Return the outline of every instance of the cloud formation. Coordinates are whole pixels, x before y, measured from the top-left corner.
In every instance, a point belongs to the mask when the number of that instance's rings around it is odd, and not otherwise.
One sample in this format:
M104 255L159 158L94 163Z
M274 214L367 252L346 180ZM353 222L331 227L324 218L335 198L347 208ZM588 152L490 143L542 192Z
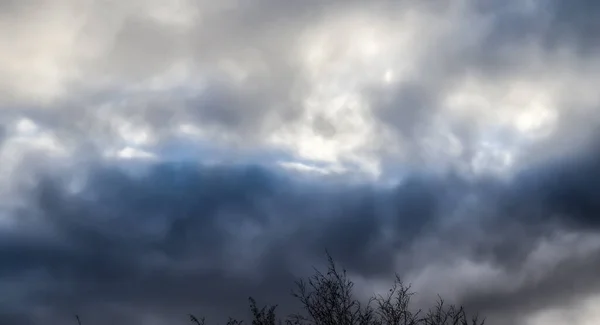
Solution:
M595 31L600 20L600 8L595 1L354 1L228 0L76 1L0 0L0 214L0 289L3 293L0 324L68 323L77 311L91 323L160 324L194 311L222 321L222 315L245 316L247 295L293 308L288 292L293 280L323 262L325 248L352 273L361 295L381 290L396 271L419 291L418 305L439 294L487 314L490 324L538 325L578 315L575 325L596 323L592 305L600 293L595 274L600 254L598 186L600 159L597 140L600 98L595 87L600 71Z

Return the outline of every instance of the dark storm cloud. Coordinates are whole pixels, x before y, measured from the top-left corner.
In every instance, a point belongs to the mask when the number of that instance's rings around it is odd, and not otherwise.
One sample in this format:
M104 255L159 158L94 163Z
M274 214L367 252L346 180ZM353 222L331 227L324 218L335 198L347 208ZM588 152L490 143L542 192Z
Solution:
M508 282L505 289L497 288L493 290L480 289L466 294L462 300L465 304L490 315L491 319L504 323L517 323L520 318L529 314L534 310L565 306L596 292L600 283L595 280L594 270L600 267L599 253L597 249L583 256L577 250L577 246L565 246L572 253L554 266L542 271L543 277L538 277L533 274L522 273L532 255L542 240L555 239L566 233L582 236L588 235L597 236L599 223L600 207L597 203L600 198L598 184L600 180L599 168L600 158L595 144L585 152L533 167L522 172L508 188L504 188L493 204L494 217L480 223L472 234L483 232L487 237L469 249L471 255L474 260L485 260L514 276L507 281L524 281L515 288ZM534 266L533 272L540 272L541 266ZM553 249L558 249L560 243Z
M538 204L541 213L525 216L533 223L537 223L542 218L547 218L544 214L550 215L558 222L564 222L567 227L578 227L582 229L597 228L600 223L600 206L598 202L598 192L600 188L597 181L600 177L600 156L597 142L593 143L586 152L573 154L529 169L523 173L517 182L519 191L514 193L513 206L507 205L508 209L517 209L521 206L534 206L530 203L531 199ZM509 215L513 215L509 210Z
M510 55L506 50L517 49L519 45L527 45L527 43L537 43L549 51L565 48L574 49L578 55L587 56L597 52L600 41L592 35L598 28L598 17L600 17L600 7L596 1L588 0L563 1L557 0L538 0L536 1L476 1L473 6L477 12L490 19L491 27L483 44L479 44L482 54L479 59L489 63L494 59L499 59L501 55ZM511 58L518 60L518 56Z
M283 311L294 306L288 294L295 277L311 272L310 264L319 264L327 248L345 268L368 279L387 278L395 271L408 277L449 260L487 264L507 277L483 282L475 290L452 268L427 277L416 290L431 294L450 287L461 293L452 298L489 315L490 324L520 324L529 313L598 292L600 283L592 272L600 267L597 248L585 256L572 254L552 269L531 259L540 243L553 242L558 234L596 235L600 221L600 159L597 146L582 147L598 127L597 100L579 102L577 82L588 82L599 40L595 35L600 19L599 3L593 0L537 1L473 1L458 9L458 18L449 14L457 2L422 2L375 1L367 7L364 1L305 1L263 0L234 4L224 1L191 1L182 11L201 15L181 24L162 20L148 13L156 8L149 2L84 2L56 1L56 7L37 1L0 1L0 80L1 121L6 126L24 116L30 118L44 131L59 138L73 154L86 179L84 188L74 193L70 175L61 175L43 155L27 154L16 171L26 174L36 165L48 173L28 195L29 203L13 212L18 220L0 232L0 324L72 323L74 312L84 315L85 323L142 324L144 315L185 324L185 313L209 314L212 320L224 321L224 315L245 316L247 295L256 295L260 302L281 304ZM383 170L401 170L406 181L389 189L312 181L305 182L269 168L244 165L203 167L185 163L130 163L127 171L100 161L105 148L127 144L121 137L121 119L144 129L158 141L145 145L169 159L219 155L219 149L190 149L174 134L178 124L185 123L244 141L246 151L302 115L306 97L330 77L329 70L346 51L344 40L358 36L354 28L364 22L353 15L379 17L368 22L385 24L383 33L407 28L417 39L392 55L412 53L412 46L421 49L409 65L415 70L407 80L382 86L369 84L354 89L371 105L377 128L389 128L409 158L401 163L382 152ZM411 172L414 161L423 172L421 137L439 131L434 122L443 112L443 100L466 75L477 74L483 90L530 78L532 62L551 72L534 79L556 78L564 93L556 94L557 125L552 134L523 153L526 168L509 181ZM347 30L334 34L330 56L316 68L328 72L311 81L302 42L348 16ZM443 121L465 149L459 160L471 163L486 127L475 113ZM334 117L312 120L313 129L329 138L341 133ZM182 81L146 82L169 71L176 62L184 64ZM575 147L586 153L547 160L549 150ZM39 104L38 100L60 84L67 90L56 100ZM402 25L405 12L420 13L423 24ZM343 79L365 71L350 58L349 72L332 78ZM567 63L554 61L552 54L563 48L569 50ZM257 161L278 160L284 155L258 153ZM62 38L74 30L80 31L71 43ZM570 66L577 78L561 79ZM451 279L436 287L435 279ZM69 18L86 21L81 25L70 22ZM530 46L543 49L529 54ZM369 64L385 60L371 57ZM9 131L0 140L10 141Z
M578 0L574 1L553 1L554 6L553 14L550 22L552 27L548 32L547 36L551 46L562 41L566 43L575 45L578 50L584 54L592 55L597 52L600 42L593 32L600 28L599 18L600 16L600 6L597 1L589 0Z
M539 310L545 308L553 308L571 304L576 304L579 299L586 298L590 293L597 292L599 285L595 271L600 267L600 254L596 251L586 258L570 257L551 270L540 280L531 279L516 290L498 290L494 292L482 292L467 294L463 301L467 305L489 315L490 319L498 319L509 318L518 319L528 314L533 310Z
M350 271L368 277L386 277L395 271L404 274L417 271L428 264L403 264L399 270L392 260L396 254L407 257L416 254L436 256L442 252L461 258L490 262L501 270L518 273L516 258L522 266L539 241L560 230L596 232L598 209L593 200L599 176L597 157L553 163L523 175L510 184L471 183L455 177L441 178L419 175L392 189L385 190L362 187L347 189L296 183L282 174L251 166L207 167L170 163L151 166L144 175L130 175L116 167L100 166L91 168L85 188L77 193L69 192L67 184L57 178L44 178L33 194L30 206L18 213L24 217L18 227L4 231L0 246L0 274L29 295L21 298L19 310L43 306L60 319L80 309L90 313L90 318L114 316L116 324L126 319L119 312L101 302L117 303L158 317L197 310L216 317L216 310L244 316L245 296L253 294L263 300L290 303L288 291L295 277L305 274L301 264L318 263L326 248ZM540 282L524 281L508 294L498 291L466 292L462 298L464 302L492 315L525 312L588 293L599 285L587 270L595 269L597 259L572 258L565 265L545 273ZM445 224L458 216L453 213L470 193L476 193L484 205L491 204L492 217L464 215L455 230ZM424 238L443 238L437 252L415 251L415 245ZM531 305L517 304L515 299L527 299L537 300ZM570 286L573 278L588 279L579 285ZM6 312L19 306L8 304Z

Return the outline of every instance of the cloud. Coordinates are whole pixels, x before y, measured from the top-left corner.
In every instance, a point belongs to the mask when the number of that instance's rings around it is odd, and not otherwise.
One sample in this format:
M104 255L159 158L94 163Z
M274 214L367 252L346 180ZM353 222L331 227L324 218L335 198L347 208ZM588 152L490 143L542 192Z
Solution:
M255 292L263 299L285 299L294 277L308 274L307 265L320 263L325 247L354 275L385 281L394 271L415 282L428 298L438 290L461 302L492 314L519 315L593 293L597 284L589 270L595 269L599 245L593 200L584 196L553 197L567 184L570 193L593 192L590 188L597 180L597 163L551 164L533 177L522 177L510 184L478 184L459 179L418 176L387 190L361 186L352 188L328 187L318 183L305 184L259 167L241 166L202 167L194 164L141 162L144 175L132 175L120 168L100 165L87 169L85 186L74 192L70 190L70 177L42 179L31 196L27 208L19 210L17 224L3 231L1 274L12 281L3 283L30 293L6 305L6 311L44 308L66 317L76 308L95 313L106 308L108 314L118 316L105 302L117 303L160 317L192 309L210 313L210 308L222 308L241 316L244 298L237 303L230 300ZM496 212L486 220L476 213L487 209ZM472 268L479 280L473 280L465 267Z
M249 294L293 308L287 291L294 278L312 271L327 247L361 284L361 293L384 285L396 271L421 290L419 304L440 293L490 315L490 323L537 325L549 315L582 312L599 291L592 272L598 262L597 145L600 97L594 86L599 77L598 42L593 34L600 12L595 1L371 1L316 1L258 0L253 2L188 0L74 1L0 0L0 230L0 267L3 308L0 319L9 324L68 321L79 311L90 321L134 324L173 320L189 312L241 315Z
M438 160L476 164L484 158L503 168L509 158L529 149L529 144L508 144L503 153L494 153L484 144L491 136L486 129L520 138L526 130L548 133L547 128L558 128L555 115L564 110L560 92L571 91L572 82L593 84L590 67L598 66L592 57L581 58L566 45L567 52L561 56L536 43L545 16L555 16L564 12L551 3L534 2L528 7L516 1L490 7L457 1L444 6L430 2L398 5L384 1L368 7L356 2L331 1L319 6L311 2L261 1L249 7L226 2L218 6L207 2L177 1L169 5L160 1L107 4L90 1L74 6L66 0L48 10L34 10L40 7L30 3L12 4L13 11L24 16L18 22L6 21L28 35L15 45L7 38L7 53L26 60L18 51L21 46L38 58L43 69L31 65L18 71L19 78L9 73L16 65L12 57L6 59L6 80L13 80L5 91L13 93L12 106L32 105L33 98L55 108L50 118L64 129L88 138L115 141L122 137L119 125L123 119L151 134L150 142L166 137L186 121L201 125L205 135L235 141L277 145L304 157L334 164L355 164L375 175L385 169L382 158L424 161L429 165ZM50 42L53 29L64 39L64 45L45 50L44 41ZM514 92L512 84L527 91L506 97L506 92ZM23 77L46 83L49 87L35 86ZM54 27L39 26L39 14ZM454 147L450 152L431 154L444 146ZM550 117L530 126L539 113ZM64 123L64 115L75 118L77 123ZM587 112L576 121L591 122ZM562 75L569 71L577 80L569 80ZM505 111L499 120L489 113ZM572 57L585 64L577 68ZM42 76L44 69L58 72ZM581 88L582 95L596 92ZM514 19L525 24L510 24ZM547 72L547 64L556 68Z

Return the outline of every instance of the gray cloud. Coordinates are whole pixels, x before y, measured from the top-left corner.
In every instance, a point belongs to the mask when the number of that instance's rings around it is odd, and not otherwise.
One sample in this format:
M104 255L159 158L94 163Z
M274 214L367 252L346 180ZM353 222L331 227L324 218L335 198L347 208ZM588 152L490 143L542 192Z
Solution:
M136 322L133 311L120 312L103 303L109 302L159 317L196 310L215 316L211 309L242 315L246 295L255 294L261 299L291 303L287 292L295 277L305 275L307 265L318 264L326 247L352 273L372 278L388 279L394 271L408 277L452 256L455 261L465 259L481 263L492 263L493 267L514 276L504 279L513 291L470 289L453 298L493 315L517 315L593 292L597 282L589 271L598 263L587 255L570 257L555 268L544 270L536 269L534 254L540 242L552 240L557 231L597 232L596 208L592 196L598 173L596 157L555 163L536 168L533 174L525 172L508 186L497 183L470 183L455 177L445 178L418 176L392 189L383 191L361 187L353 189L304 185L271 171L251 166L209 167L169 163L151 166L143 176L130 175L119 168L101 165L91 168L84 189L70 194L68 183L55 177L45 178L33 193L19 227L4 232L0 246L2 276L12 280L10 285L32 293L4 308L22 310L23 316L43 306L60 318L82 309L91 317L115 317L114 323ZM489 218L459 208L470 198L474 192L480 201L475 207L490 208L495 214ZM439 242L429 249L419 244L436 238ZM437 289L423 286L426 294ZM394 262L398 256L403 263L399 266ZM443 284L460 287L461 283ZM597 255L597 247L590 254Z
M595 128L598 122L585 107L596 107L598 101L579 103L569 98L570 81L559 82L567 71L582 74L598 66L592 57L569 52L564 60L555 50L575 48L570 42L593 43L593 39L583 36L588 29L584 21L593 21L594 7L581 1L565 6L562 2L532 1L529 6L518 0L496 5L490 2L438 5L431 2L404 4L382 1L369 6L355 2L330 1L318 5L312 2L260 1L251 5L237 6L228 2L218 5L205 2L180 1L171 6L161 6L159 2L130 2L119 5L94 2L73 6L67 0L43 14L35 3L5 3L15 15L23 15L21 22L11 22L26 34L35 33L37 25L27 23L45 14L52 23L70 12L80 20L53 24L44 36L67 29L75 34L65 38L65 44L45 54L32 52L55 69L68 70L62 61L68 51L69 64L76 71L53 81L34 68L21 74L52 86L55 100L43 105L53 107L52 113L30 108L38 106L30 98L43 98L47 90L25 81L13 83L9 87L25 87L18 91L4 90L25 96L9 106L28 107L29 115L60 130L62 139L85 138L104 146L122 142L117 120L128 120L138 128L146 128L157 141L170 136L181 123L196 124L211 134L248 145L269 141L280 129L288 130L305 117L306 100L325 87L340 87L339 83L348 83L353 93L367 101L375 118L375 130L392 130L393 140L384 140L375 132L370 142L379 147L377 162L395 158L395 151L429 165L440 158L431 154L428 141L439 141L439 119L444 119L445 132L462 143L461 163L473 164L490 129L503 128L507 134L518 138L519 134L510 123L519 118L517 112L500 126L484 111L456 115L448 109L448 96L480 95L488 99L491 111L503 111L505 105L530 107L527 97L504 101L516 80L530 86L552 78L559 83L528 91L535 96L551 96L549 109L560 116L553 127L552 136L534 143L518 145L519 161L549 150L561 137L580 142L571 131L576 123L580 132ZM360 36L372 20L390 37L381 41L387 56L382 59L365 59L351 47L353 34ZM380 64L402 78L390 86L382 86L362 75L365 69L377 70ZM324 58L315 63L307 62L311 46L319 52L317 39L329 32L331 40L323 45ZM338 141L344 133L343 114L329 119L336 133L326 132L322 136ZM475 75L484 86L480 89L462 89L461 84L469 75ZM315 104L326 110L333 104L326 98ZM23 44L44 43L32 36L24 39ZM457 160L453 153L439 153L443 160ZM418 38L405 40L405 33L418 33ZM346 92L338 91L323 96L347 96ZM361 157L371 149L359 147ZM592 75L580 83L595 82ZM544 46L550 37L555 47ZM478 105L461 101L456 106ZM554 72L545 71L548 65L556 67ZM18 57L18 47L8 53ZM312 128L319 135L319 123ZM322 74L315 78L311 69ZM575 19L578 24L564 24ZM6 81L12 79L7 69Z
M265 302L280 302L284 311L295 306L288 293L295 277L305 275L322 262L325 247L366 286L388 280L394 271L415 284L424 302L438 292L490 315L490 324L522 324L542 310L574 306L599 292L592 272L598 264L598 159L596 142L600 99L595 88L600 72L596 28L600 12L595 1L372 1L310 1L258 0L251 3L203 1L15 1L0 0L0 203L1 221L0 258L1 324L69 323L78 311L91 323L138 324L155 320L176 321L190 311L221 319L224 314L245 316L246 297L251 294Z

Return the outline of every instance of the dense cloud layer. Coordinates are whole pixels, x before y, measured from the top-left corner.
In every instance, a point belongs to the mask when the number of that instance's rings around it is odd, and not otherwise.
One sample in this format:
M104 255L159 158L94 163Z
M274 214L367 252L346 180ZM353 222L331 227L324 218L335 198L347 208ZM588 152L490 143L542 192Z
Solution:
M77 312L90 324L155 324L183 322L190 311L223 321L226 315L246 316L246 296L255 295L261 303L279 302L284 312L295 306L288 293L295 279L322 264L326 248L352 273L360 296L382 290L396 272L419 291L417 305L432 301L437 293L488 315L488 324L595 324L600 316L590 307L600 299L600 282L594 272L600 264L600 158L597 139L600 114L598 39L600 6L593 0L422 1L162 0L98 1L0 0L0 279L0 324L69 323Z
M320 263L326 247L351 273L373 280L386 280L395 272L418 284L423 295L431 297L437 291L447 292L454 299L490 313L512 316L544 307L562 304L580 295L593 294L600 283L594 275L600 241L595 237L600 209L592 194L598 190L598 157L587 157L587 161L553 163L519 175L510 183L465 181L455 177L435 178L416 176L390 189L378 190L366 187L342 188L300 183L258 167L244 166L199 167L192 164L161 163L136 176L114 167L96 166L90 169L85 187L76 193L69 192L68 183L51 177L40 182L26 211L21 211L19 224L3 234L0 272L15 286L29 294L5 304L6 311L41 306L69 318L74 310L84 310L90 314L111 312L113 303L139 309L148 315L164 316L194 310L208 311L220 307L242 316L246 295L254 293L260 298L280 301L286 297L295 277L306 275L310 265ZM461 262L482 269L480 283L461 277ZM430 272L443 272L429 279L419 278ZM561 250L562 245L576 245L574 250Z

